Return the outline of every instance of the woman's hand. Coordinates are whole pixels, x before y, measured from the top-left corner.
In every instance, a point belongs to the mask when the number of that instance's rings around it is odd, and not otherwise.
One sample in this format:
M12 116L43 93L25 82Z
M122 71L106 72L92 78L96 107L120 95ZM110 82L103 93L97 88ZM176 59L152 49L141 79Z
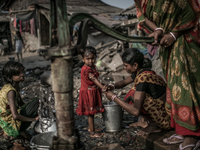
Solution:
M163 31L162 30L158 30L156 31L152 32L154 33L149 34L149 37L154 37L154 43L153 41L152 45L158 45L159 43L158 44L158 39L159 37L163 37Z
M35 120L33 121L38 121L39 120L39 116L38 116L34 118Z
M114 92L108 91L106 92L105 93L106 97L110 100L112 100L112 96L116 94L112 93Z
M168 47L172 45L175 41L173 37L169 34L165 34L161 40L160 43L161 46Z
M112 90L116 87L112 84L107 84L109 85L104 85L103 89L101 90L104 92L109 91L107 90Z

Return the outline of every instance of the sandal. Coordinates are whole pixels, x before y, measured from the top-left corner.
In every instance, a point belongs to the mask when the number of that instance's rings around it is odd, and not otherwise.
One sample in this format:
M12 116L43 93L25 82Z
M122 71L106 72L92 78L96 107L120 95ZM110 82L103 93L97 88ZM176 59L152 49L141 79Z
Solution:
M200 146L200 140L198 141L197 142L193 150L197 150Z
M183 150L190 147L195 147L195 144L191 144L187 145L184 147L182 147L182 142L179 146L179 149L182 150Z
M173 144L182 143L184 139L184 138L177 135L178 134L174 134L168 138L163 139L163 142L166 144ZM172 141L168 141L173 138L174 138L178 139L180 140Z

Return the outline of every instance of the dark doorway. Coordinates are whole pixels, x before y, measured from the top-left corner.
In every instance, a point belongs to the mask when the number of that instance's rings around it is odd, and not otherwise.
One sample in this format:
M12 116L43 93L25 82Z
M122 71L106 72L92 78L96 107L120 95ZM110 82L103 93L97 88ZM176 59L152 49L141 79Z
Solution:
M41 30L40 28L41 36L41 45L49 45L49 22L44 15L40 14L40 24Z

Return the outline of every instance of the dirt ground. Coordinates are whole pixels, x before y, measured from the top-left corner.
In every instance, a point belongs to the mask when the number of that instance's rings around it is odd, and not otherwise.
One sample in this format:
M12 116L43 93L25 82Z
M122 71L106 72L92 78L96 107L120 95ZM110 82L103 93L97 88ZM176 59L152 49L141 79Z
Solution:
M87 130L88 124L86 116L78 116L75 112L75 125L76 129L78 129L81 143L84 143L85 150L90 150L98 146L103 146L115 143L118 143L127 150L132 149L137 150L142 149L146 149L144 145L136 141L136 132L140 129L129 128L128 125L136 121L138 119L125 112L123 119L122 130L118 132L110 133L105 133L103 138L91 138ZM40 93L40 77L41 73L45 71L50 69L50 61L45 60L43 57L39 56L37 52L27 52L23 54L23 62L20 62L26 67L25 76L25 81L21 85L21 94L24 101L27 102L31 99L35 97L39 97ZM17 150L30 149L30 142L20 137L12 141L9 141L3 138L0 133L0 150L11 149ZM80 69L75 69L77 70L74 74L74 112L77 107L78 101L78 90L80 87ZM95 117L95 127L100 129L105 132L105 126L103 118L101 114L97 114ZM9 57L15 57L15 61L16 59L15 53L11 55L0 56L0 72L6 62L9 61ZM30 127L28 131L32 136L36 135L36 132ZM2 77L0 78L0 89L3 85ZM103 96L103 102L109 101ZM130 88L126 87L123 90L127 91ZM122 100L125 95L122 94ZM121 91L116 91L114 92L118 93ZM104 79L106 78L102 78L102 80ZM39 74L38 72L39 69Z

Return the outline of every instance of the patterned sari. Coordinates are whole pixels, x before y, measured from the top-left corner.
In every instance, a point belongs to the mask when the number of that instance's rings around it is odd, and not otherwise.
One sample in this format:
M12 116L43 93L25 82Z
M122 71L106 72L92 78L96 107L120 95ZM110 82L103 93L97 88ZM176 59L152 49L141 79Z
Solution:
M134 86L127 94L124 99L124 101L130 104L134 105L134 95L135 91L143 91L146 93L142 108L142 113L141 113L144 117L149 118L159 127L164 130L166 130L170 129L170 114L169 116L170 111L171 110L164 106L166 106L166 104L162 99L158 98L153 98L152 93L150 96L150 93L147 93L146 89L151 87L149 86L146 88L143 86L147 84L156 85L160 87L166 87L166 84L164 80L153 71L142 71L141 73L137 75L134 81ZM138 84L140 87L144 87L143 88L139 88Z
M182 127L189 130L186 134L200 136L200 94L200 8L199 4L197 0L135 0L137 7L137 16L139 20L139 27L144 29L148 33L153 32L146 27L143 23L146 17L153 22L159 27L163 28L165 33L166 34L170 32L182 31L181 36L177 38L176 42L171 46L167 48L163 47L160 47L160 58L164 74L166 78L168 88L167 89L167 100L168 106L171 110L172 127L176 127L176 132Z

